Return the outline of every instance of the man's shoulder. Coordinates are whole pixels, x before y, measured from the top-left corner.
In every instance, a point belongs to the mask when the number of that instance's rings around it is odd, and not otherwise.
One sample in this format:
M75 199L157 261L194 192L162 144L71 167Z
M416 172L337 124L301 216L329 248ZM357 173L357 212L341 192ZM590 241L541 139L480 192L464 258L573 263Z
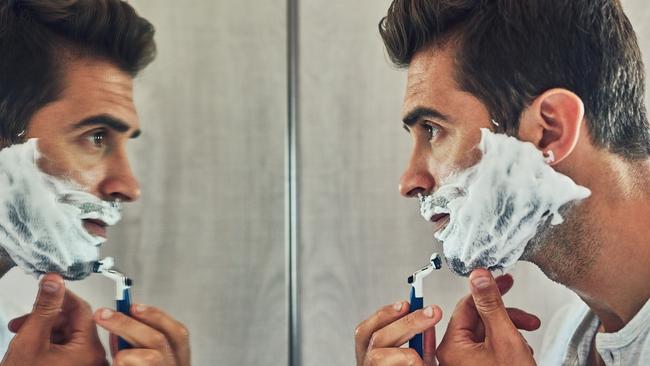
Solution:
M589 312L589 308L583 301L576 297L575 299L559 308L554 314L547 326L542 345L541 353L536 352L539 356L538 364L543 366L546 365L562 365L567 356L567 352L581 324Z

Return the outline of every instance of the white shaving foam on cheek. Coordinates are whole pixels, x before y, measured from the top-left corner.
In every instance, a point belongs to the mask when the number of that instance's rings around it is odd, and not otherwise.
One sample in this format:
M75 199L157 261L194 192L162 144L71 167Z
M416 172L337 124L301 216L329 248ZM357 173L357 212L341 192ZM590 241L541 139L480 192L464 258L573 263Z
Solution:
M538 228L550 218L552 225L559 225L564 221L558 210L569 202L583 200L591 195L590 190L577 184L570 178L556 171L547 164L542 153L532 144L501 134L495 134L486 129L481 129L481 141L478 145L483 157L477 164L452 176L432 195L420 198L421 214L428 222L436 214L449 213L449 222L443 230L434 234L443 244L444 253L451 270L459 275L469 275L474 268L502 269L512 266L522 256L527 244L537 232Z
M37 141L33 139L23 144L16 145L0 150L0 245L9 255L14 262L29 274L37 275L48 272L61 273L66 279L81 279L92 273L92 264L99 258L98 248L106 239L91 235L83 226L83 219L101 220L108 225L115 225L121 218L120 203L106 202L84 191L73 183L47 175L38 168L37 163L41 157L37 147Z

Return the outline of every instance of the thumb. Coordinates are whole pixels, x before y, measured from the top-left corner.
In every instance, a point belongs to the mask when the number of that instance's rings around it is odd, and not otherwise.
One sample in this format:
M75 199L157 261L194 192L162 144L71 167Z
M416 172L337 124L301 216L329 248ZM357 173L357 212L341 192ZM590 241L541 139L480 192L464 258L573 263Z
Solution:
M61 275L51 273L44 275L40 282L38 295L33 307L32 313L25 321L20 331L22 333L30 333L37 337L41 337L46 340L50 340L50 335L58 317L62 309L65 293L64 282Z
M476 309L484 325L487 339L494 335L505 335L511 333L516 330L511 320L505 307L497 284L490 272L484 269L477 269L472 272L470 276L472 298L473 298Z

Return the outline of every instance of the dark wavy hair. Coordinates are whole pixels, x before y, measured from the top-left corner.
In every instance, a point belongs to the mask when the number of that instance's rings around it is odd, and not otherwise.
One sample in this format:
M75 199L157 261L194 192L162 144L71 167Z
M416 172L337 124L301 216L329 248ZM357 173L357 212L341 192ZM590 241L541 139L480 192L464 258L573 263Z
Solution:
M112 63L133 77L155 58L156 46L153 38L155 30L151 23L139 16L127 2L118 0L0 0L0 147L21 141L21 135L27 128L27 124L37 110L59 98L63 88L64 69L66 60L85 57L105 60Z
M516 135L522 111L539 95L552 88L563 88L573 91L583 100L589 132L595 145L609 150L630 160L647 158L650 153L650 132L645 105L644 66L635 33L618 0L393 0L388 13L379 23L379 31L393 63L401 67L408 66L414 54L425 46L436 49L450 40L458 41L455 58L456 68L455 78L461 89L474 95L485 104L495 120L500 122L500 132Z

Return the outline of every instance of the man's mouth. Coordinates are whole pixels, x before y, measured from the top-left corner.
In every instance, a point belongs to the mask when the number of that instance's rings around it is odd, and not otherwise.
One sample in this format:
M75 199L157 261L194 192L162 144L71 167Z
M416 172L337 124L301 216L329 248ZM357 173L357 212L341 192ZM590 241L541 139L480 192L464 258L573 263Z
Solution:
M86 230L90 235L101 237L107 239L107 224L100 220L90 219L83 219L83 225Z
M436 233L442 230L446 227L450 220L450 218L449 214L445 213L439 213L441 214L436 214L432 216L430 220L434 225L434 233Z

